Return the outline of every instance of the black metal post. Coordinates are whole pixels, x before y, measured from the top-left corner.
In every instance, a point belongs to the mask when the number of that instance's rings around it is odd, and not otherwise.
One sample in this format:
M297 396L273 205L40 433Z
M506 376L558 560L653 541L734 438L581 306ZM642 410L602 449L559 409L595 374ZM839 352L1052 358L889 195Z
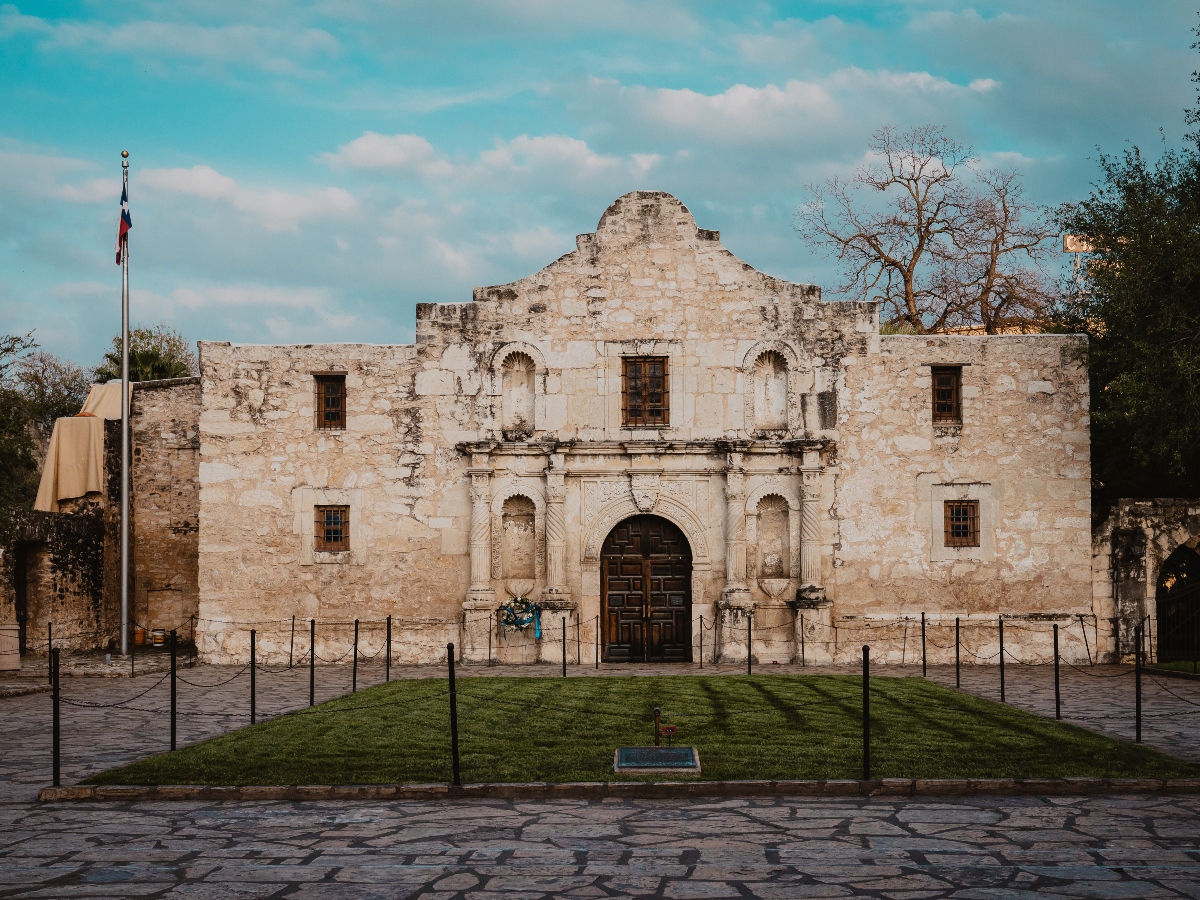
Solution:
M1085 643L1085 650L1087 654L1089 666L1093 665L1092 658L1090 652L1090 644L1086 632L1086 625L1083 614L1079 614L1079 619L1083 636Z
M921 612L921 645L922 667L922 676L927 677L926 639L926 620L925 613Z
M310 619L310 667L309 702L310 708L315 706L315 619Z
M704 653L703 648L704 626L703 617L702 614L699 618L699 668L703 669L703 657Z
M870 770L870 728L869 705L869 645L862 645L862 701L863 779L868 781L871 777Z
M294 652L295 624L296 618L293 614L291 625L291 634L289 648L289 664L288 666L289 670L293 668Z
M177 720L177 631L173 629L170 633L170 670L171 674L170 683L170 750L175 751L177 732L176 726Z
M960 620L958 616L955 619L955 666L956 688L961 687L960 652Z
M251 725L255 724L256 718L256 630L252 629L250 633L250 713Z
M1139 623L1135 630L1136 635L1135 654L1135 743L1142 743L1141 725L1142 721L1142 695L1141 686L1142 664L1142 627Z
M752 676L753 648L753 618L751 613L747 613L747 627L748 631L747 654L747 674Z
M50 656L51 682L52 688L52 766L53 786L60 787L60 740L61 736L60 721L60 692L59 669L59 649L52 649Z
M576 627L577 661L578 666L582 666L581 635L582 628L581 621L577 616Z
M385 682L390 682L391 655L392 651L392 618L389 614L386 619L386 641L385 664ZM490 663L490 632L489 634L489 665Z
M1193 675L1197 674L1197 659L1200 654L1200 611L1193 606L1193 612L1192 616L1193 620Z
M355 618L354 623L353 658L352 665L352 693L356 692L357 686L357 679L359 635L359 620Z
M1000 683L1000 700L1002 703L1006 702L1005 693L1004 629L1002 615L999 619L999 661Z
M600 662L600 650L601 646L600 637L600 618L599 614L596 618L595 641L595 669L598 670Z
M49 662L50 656L53 650L52 629L52 622L47 622L48 634L48 679L49 683L53 684L53 674L50 669Z
M496 623L496 613L489 613L488 646L487 666L492 668L493 662L493 652L492 648L493 640L493 633Z
M804 615L801 613L800 622L801 626L800 630L801 650L801 666L806 667L805 648L805 633L806 629Z
M454 661L455 651L454 644L450 642L447 646L447 652L449 678L450 715L452 762L452 785L461 786L459 752L457 705Z
M1061 719L1060 673L1059 658L1059 626L1054 623L1053 628L1054 675L1055 699L1055 707L1056 719Z
M654 729L654 746L659 748L661 741L661 724L660 720L661 716L661 707L653 707Z
M561 619L562 629L561 628L562 637L562 677L566 677L567 654L566 633L566 618L564 615Z

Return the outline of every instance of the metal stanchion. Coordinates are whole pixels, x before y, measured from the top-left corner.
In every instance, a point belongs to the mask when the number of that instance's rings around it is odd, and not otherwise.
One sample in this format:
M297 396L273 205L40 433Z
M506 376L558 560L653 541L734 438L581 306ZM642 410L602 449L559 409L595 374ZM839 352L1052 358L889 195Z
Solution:
M998 619L999 627L999 664L1000 686L1000 702L1006 702L1005 691L1004 628L1003 619L1001 615Z
M452 762L452 785L461 786L459 752L457 705L454 661L455 651L454 644L450 642L447 646L447 652L449 680L450 715Z
M566 618L564 615L561 619L562 627L561 631L562 635L562 677L566 677L567 654L566 633Z
M1053 628L1054 677L1055 701L1055 715L1056 719L1061 719L1060 669L1059 662L1059 626L1054 623Z
M311 709L315 704L315 619L310 619L310 655L309 703Z
M386 619L386 641L385 664L385 682L390 682L391 657L392 647L392 618L389 614Z
M50 684L53 684L53 674L49 665L50 656L53 651L53 627L52 622L47 622L48 636L48 680Z
M870 770L870 727L869 704L869 645L863 645L862 650L862 741L863 779L868 781L871 777Z
M52 688L52 782L55 787L60 786L60 741L61 737L60 720L60 684L59 675L60 655L58 649L52 649L50 655L51 682Z
M595 637L595 669L598 670L599 668L601 654L600 627L600 617L599 614L596 618Z
M704 640L704 622L702 614L699 618L699 668L703 670Z
M173 629L170 633L170 751L176 750L177 722L177 632Z
M747 616L748 639L747 644L747 674L752 676L753 648L753 616L748 611Z
M489 613L488 644L488 649L487 666L492 668L493 662L493 652L492 648L493 640L493 632L495 627L496 613Z
M256 630L252 629L250 632L250 662L249 666L250 676L250 715L251 725L255 724L256 718Z
M1142 627L1139 623L1135 630L1136 641L1135 646L1135 743L1142 743L1142 692L1141 688L1142 672Z
M359 635L359 620L355 618L354 623L353 656L352 665L352 693L355 693L357 689L357 679Z
M295 623L296 618L293 614L291 624L291 633L289 647L289 660L288 669L293 669L294 651Z
M960 620L958 616L955 619L955 666L956 688L961 687L960 658Z
M805 635L806 628L804 615L801 613L800 622L801 626L800 630L801 646L801 666L806 667L805 645L806 633Z
M923 611L921 614L921 645L922 667L922 676L927 677L926 635L926 616Z

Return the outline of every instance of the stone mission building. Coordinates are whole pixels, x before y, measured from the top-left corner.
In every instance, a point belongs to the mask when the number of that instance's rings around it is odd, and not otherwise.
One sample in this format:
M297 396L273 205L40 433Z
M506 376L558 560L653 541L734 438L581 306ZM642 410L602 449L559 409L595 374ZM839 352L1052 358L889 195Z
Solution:
M467 662L595 661L745 660L750 621L758 661L852 661L866 642L886 660L916 659L921 613L934 631L930 658L945 657L956 619L989 626L968 631L971 652L994 655L996 616L1009 616L1008 648L1026 659L1049 651L1049 621L1062 622L1064 652L1084 658L1111 641L1092 613L1088 380L1077 336L881 336L875 303L823 303L819 288L773 279L734 257L673 195L635 191L616 200L573 251L516 283L476 289L470 303L418 305L415 345L339 344L284 346L201 343L197 646L202 657L219 663L246 659L249 627L257 627L260 659L307 646L307 620L318 619L317 658L343 656L354 619L362 622L364 653L378 652L385 616L393 616L394 659L433 662L453 640ZM524 598L538 607L540 628L506 629L497 610Z

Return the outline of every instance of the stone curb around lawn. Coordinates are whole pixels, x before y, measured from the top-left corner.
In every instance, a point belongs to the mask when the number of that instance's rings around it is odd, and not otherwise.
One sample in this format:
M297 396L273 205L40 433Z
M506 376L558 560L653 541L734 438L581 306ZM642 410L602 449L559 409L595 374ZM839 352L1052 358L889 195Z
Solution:
M639 782L469 784L458 788L445 784L380 785L218 786L99 786L81 785L42 788L37 798L43 802L82 801L407 801L464 799L542 800L557 799L686 799L780 797L877 797L1162 794L1200 793L1200 779L1082 778L908 779L779 781Z

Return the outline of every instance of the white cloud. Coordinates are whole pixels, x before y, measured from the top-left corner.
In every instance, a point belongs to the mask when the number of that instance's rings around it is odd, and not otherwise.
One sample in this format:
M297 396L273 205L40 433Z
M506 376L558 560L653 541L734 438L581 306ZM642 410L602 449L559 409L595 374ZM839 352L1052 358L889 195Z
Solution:
M15 6L0 7L0 37L10 37L23 33L39 36L38 45L43 51L62 52L97 51L103 53L155 58L173 64L183 61L201 62L234 68L249 67L276 74L300 75L305 73L305 63L338 56L341 45L329 32L316 28L282 29L239 24L210 27L189 23L136 20L117 25L75 20L55 21L21 14Z
M141 183L153 190L177 193L212 201L226 202L236 210L257 219L267 231L296 231L302 222L321 217L346 218L358 209L357 199L342 188L311 188L302 194L275 189L257 189L240 186L233 178L223 175L208 166L198 165L188 169L149 169L141 174Z
M358 138L338 148L338 152L322 154L321 159L335 168L345 168L375 170L402 170L432 176L449 175L454 169L445 156L436 152L427 138L414 134L399 134L385 135L368 131Z

